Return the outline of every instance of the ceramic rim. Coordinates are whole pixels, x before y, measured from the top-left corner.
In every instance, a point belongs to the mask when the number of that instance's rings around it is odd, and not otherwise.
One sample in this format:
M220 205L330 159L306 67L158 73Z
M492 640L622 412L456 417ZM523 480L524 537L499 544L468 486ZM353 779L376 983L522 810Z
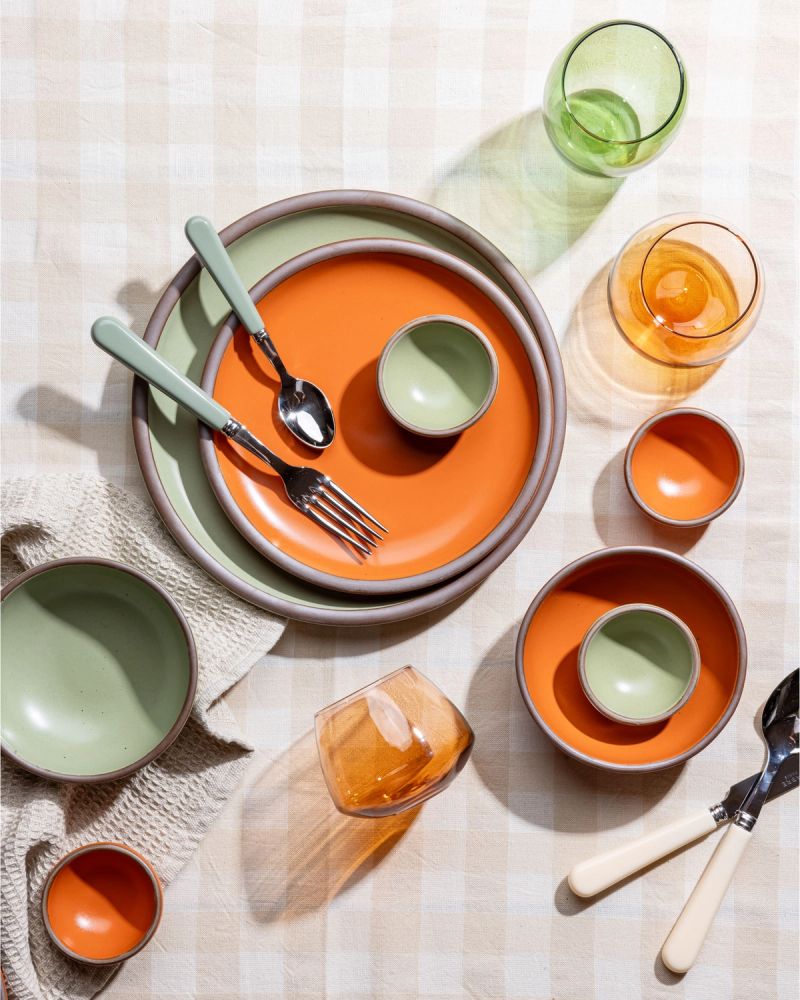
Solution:
M327 244L298 255L272 271L254 286L252 294L257 302L283 282L301 271L328 260L362 254L399 255L421 260L443 267L472 284L501 312L526 352L538 393L538 434L524 482L514 502L495 526L473 547L440 566L418 574L381 580L361 580L342 577L315 568L286 553L252 525L233 497L221 469L212 430L198 422L201 456L208 479L222 509L246 541L266 558L289 573L318 586L356 595L382 595L401 594L434 586L462 573L492 551L529 508L536 493L548 460L553 426L552 402L547 389L547 368L539 345L522 314L499 287L469 264L443 251L404 240L383 238L361 238ZM212 397L219 367L241 321L232 314L221 328L210 349L203 372L201 386Z
M625 773L644 773L663 770L688 760L711 742L726 726L736 709L741 698L747 669L747 652L745 631L739 615L729 595L713 577L699 566L682 556L654 546L617 546L600 549L582 556L565 566L546 582L535 596L522 621L518 633L515 654L515 667L518 685L527 710L545 734L566 754L582 762L601 769ZM724 606L736 633L739 654L736 685L725 711L708 733L685 751L665 760L644 764L625 765L599 759L576 749L556 734L542 718L529 693L524 674L524 646L531 623L538 609L550 593L577 570L609 557L611 555L649 555L675 563L699 578L713 590Z
M413 433L421 436L438 438L454 436L474 425L489 409L496 395L499 379L499 368L495 351L488 339L477 326L465 320L446 314L432 314L417 318L405 324L392 335L383 348L379 359L376 379L378 392L382 403L389 414L398 424ZM411 423L399 414L391 404L385 391L383 373L390 354L395 345L408 334L419 327L434 323L440 323L459 327L470 333L483 347L490 364L490 386L484 399L480 406L471 417L459 424L440 429L430 429Z
M745 461L742 446L736 434L726 422L714 414L701 409L690 407L680 407L661 411L652 416L639 426L632 436L626 449L624 461L624 473L626 486L632 498L642 511L654 520L669 526L681 528L690 528L706 525L726 511L734 503L740 492L743 484L745 471ZM697 518L683 520L672 518L657 511L645 502L635 485L632 469L633 456L636 448L646 433L657 424L671 417L681 415L690 415L707 419L719 426L730 440L734 447L737 457L738 472L732 491L722 504L707 514Z
M129 958L141 951L151 940L159 926L163 909L163 892L160 881L154 869L144 857L128 846L115 841L100 841L91 843L75 849L60 859L48 874L43 890L41 908L43 922L50 939L63 954L85 965L104 966L116 964ZM51 925L47 907L51 887L58 873L75 858L97 850L110 850L128 856L137 863L147 875L153 887L156 907L153 921L138 944L124 953L107 959L91 959L71 950L57 937Z
M174 539L191 559L231 592L257 606L292 619L334 626L355 626L381 624L407 619L433 610L468 594L508 557L530 530L552 489L563 449L566 426L566 387L558 344L541 305L524 277L498 248L467 224L440 209L406 197L378 191L347 189L321 191L290 197L255 210L222 230L219 237L226 246L258 227L286 217L315 210L344 208L382 210L418 219L453 236L482 257L501 277L521 303L540 344L548 372L554 413L553 432L547 466L530 507L492 553L466 573L440 587L382 607L354 610L315 607L268 593L239 578L207 552L186 527L173 506L158 473L149 433L149 388L144 380L135 377L132 392L132 417L134 444L146 487L156 509ZM156 349L167 320L190 284L200 274L201 266L196 256L192 256L171 280L157 304L145 331L143 340Z
M694 692L699 675L701 663L699 649L695 638L688 626L676 615L666 609L648 603L632 603L615 607L600 616L592 625L582 640L578 654L578 667L581 686L588 699L599 712L614 721L629 725L648 725L663 721L670 717L683 707ZM589 646L599 631L610 622L627 614L638 611L645 611L659 616L668 620L677 627L684 637L690 650L692 662L691 674L685 690L679 699L665 711L653 716L634 718L622 715L611 710L598 699L590 685L586 671L586 657Z
M68 557L50 561L25 571L6 585L0 593L0 603L19 587L38 575L65 565L97 565L124 572L136 578L152 589L167 605L177 621L186 640L189 674L186 696L179 714L170 729L158 744L139 759L117 770L91 775L81 775L67 774L46 769L27 761L3 743L0 744L1 753L27 771L41 777L62 783L91 784L113 781L128 776L148 764L170 747L185 726L192 709L197 684L198 666L196 647L191 630L183 612L165 588L156 581L132 567L117 561L101 558Z

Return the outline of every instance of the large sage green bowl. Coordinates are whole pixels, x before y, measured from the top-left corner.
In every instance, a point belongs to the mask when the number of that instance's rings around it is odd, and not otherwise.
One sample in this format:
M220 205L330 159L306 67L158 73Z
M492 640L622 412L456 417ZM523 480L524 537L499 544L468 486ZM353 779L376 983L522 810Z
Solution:
M32 773L57 781L95 783L123 778L156 758L176 740L191 711L197 680L197 660L194 642L186 619L177 604L159 584L132 568L108 559L59 559L23 573L2 590L2 710L0 727L3 753Z
M472 324L460 318L447 315L429 315L415 319L401 327L388 341L381 354L377 370L377 387L383 406L395 421L410 432L429 437L455 436L470 427L485 414L495 397L498 384L498 362L493 348L485 334Z

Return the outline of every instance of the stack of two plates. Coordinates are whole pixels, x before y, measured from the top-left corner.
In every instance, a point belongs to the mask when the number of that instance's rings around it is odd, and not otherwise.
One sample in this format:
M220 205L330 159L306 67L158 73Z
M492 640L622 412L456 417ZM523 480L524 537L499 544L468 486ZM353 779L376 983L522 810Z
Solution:
M372 192L338 191L300 196L260 209L220 233L289 369L321 386L332 402L337 422L336 440L326 451L312 454L296 442L280 423L274 407L278 381L256 346L234 319L213 283L193 257L172 280L152 316L144 338L180 370L199 382L262 440L289 461L321 468L390 529L385 541L368 560L361 559L288 504L279 478L227 439L201 428L164 396L136 380L132 410L137 453L150 494L165 523L188 554L231 591L261 607L292 618L335 625L384 623L432 610L470 591L504 560L526 534L542 508L554 480L563 444L565 413L563 373L553 332L526 281L500 252L476 232L445 213L410 199ZM452 314L477 325L491 341L499 361L499 384L494 403L479 422L454 439L423 439L403 431L383 410L375 384L380 350L395 331L416 316Z

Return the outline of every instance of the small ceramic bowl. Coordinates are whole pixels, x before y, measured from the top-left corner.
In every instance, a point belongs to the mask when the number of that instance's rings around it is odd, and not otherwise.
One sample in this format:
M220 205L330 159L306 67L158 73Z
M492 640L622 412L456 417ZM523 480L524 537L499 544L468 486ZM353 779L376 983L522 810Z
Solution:
M59 781L92 783L123 778L154 759L175 741L191 711L197 680L197 661L194 641L184 614L162 586L132 568L109 560L72 558L54 561L23 573L2 590L2 712L0 726L3 753L34 774Z
M744 458L740 443L730 427L713 414L694 408L678 408L658 413L641 425L631 438L625 457L625 479L631 496L644 512L659 522L676 527L694 527L706 524L729 508L740 491L744 476Z
M474 424L485 414L495 397L498 383L498 364L495 352L487 338L477 327L456 317L444 315L429 315L411 321L396 332L383 348L378 365L377 382L379 395L390 416L406 430L428 437L455 436Z
M666 720L684 706L694 691L700 673L700 655L697 643L689 628L674 614L656 606L644 604L628 604L615 608L598 618L585 635L579 650L578 663L581 684L585 693L597 710L610 719L630 725L648 725Z
M157 931L163 905L163 897L159 879L150 864L134 850L122 844L111 842L99 842L77 848L59 861L49 874L44 887L42 901L42 916L47 931L56 946L70 958L90 965L109 965L125 960L143 949Z

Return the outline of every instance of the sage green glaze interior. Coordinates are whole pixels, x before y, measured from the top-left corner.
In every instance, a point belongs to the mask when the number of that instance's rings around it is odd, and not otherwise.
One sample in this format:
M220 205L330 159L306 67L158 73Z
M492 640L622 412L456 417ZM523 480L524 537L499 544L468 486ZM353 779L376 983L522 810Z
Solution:
M436 432L457 431L476 417L493 394L495 386L495 369L487 347L467 326L437 318L401 331L400 336L388 347L379 372L382 393L390 413L411 429Z
M24 581L2 602L2 742L15 756L39 769L74 776L106 774L136 763L162 742L181 713L191 681L190 655L182 626L169 604L148 583L122 570L102 565L83 563L56 566Z
M606 707L615 717L639 721L654 719L670 711L683 697L692 681L694 662L692 646L681 626L670 618L651 610L630 610L612 618L600 627L587 644L584 655L585 680L597 705Z
M379 599L340 594L302 582L266 560L242 538L221 509L206 478L199 451L197 422L163 394L156 390L150 392L149 435L157 472L170 503L189 532L208 554L240 580L262 592L318 609L358 611L400 603L395 596ZM414 241L450 252L489 275L506 293L509 289L496 270L481 256L456 237L431 223L392 211L356 206L312 209L274 220L249 232L226 248L248 289L277 266L306 250L331 242L360 237L395 237ZM169 316L157 345L157 351L199 385L211 344L230 311L229 304L205 270L188 287Z

